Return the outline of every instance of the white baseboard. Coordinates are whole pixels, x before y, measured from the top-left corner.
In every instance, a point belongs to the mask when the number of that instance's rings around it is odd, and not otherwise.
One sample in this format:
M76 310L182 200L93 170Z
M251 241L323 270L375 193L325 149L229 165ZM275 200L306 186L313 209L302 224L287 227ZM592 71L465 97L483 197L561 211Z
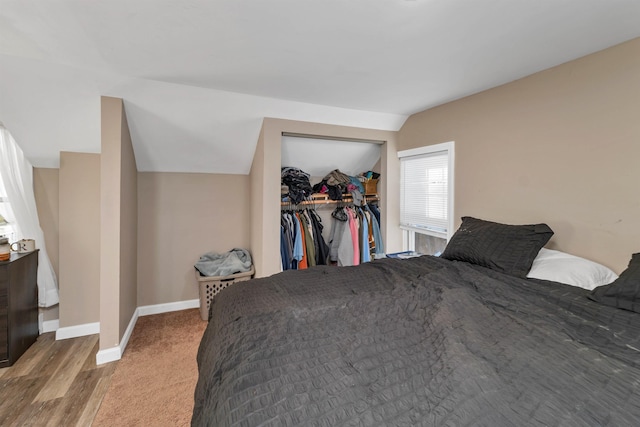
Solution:
M38 326L40 335L45 333L54 332L59 328L59 319L55 319L46 321L44 321L44 315L41 311L38 315Z
M42 324L42 333L54 332L58 330L59 328L59 319L53 319L55 320L43 321Z
M56 330L56 340L60 340L78 337L96 334L99 334L100 330L100 322L96 322L66 327L61 327Z
M99 365L119 360L124 352L139 316L139 308L136 308L121 340L119 345L107 349L99 350L96 355L96 364Z
M193 300L181 301L177 302L167 303L153 305L141 306L137 308L139 316L144 316L182 310L196 308L200 308L200 302L198 298Z
M111 362L121 359L123 350L118 346L98 351L96 355L96 365L100 365Z
M123 355L136 323L139 316L143 316L163 313L177 311L194 308L198 308L200 305L199 299L191 300L177 302L143 306L137 307L121 340L120 344L117 346L101 350L96 354L96 364L99 365L119 360Z
M138 318L139 316L139 308L136 308L129 323L127 328L124 333L119 345L121 349L121 355L123 354L125 349L132 334Z

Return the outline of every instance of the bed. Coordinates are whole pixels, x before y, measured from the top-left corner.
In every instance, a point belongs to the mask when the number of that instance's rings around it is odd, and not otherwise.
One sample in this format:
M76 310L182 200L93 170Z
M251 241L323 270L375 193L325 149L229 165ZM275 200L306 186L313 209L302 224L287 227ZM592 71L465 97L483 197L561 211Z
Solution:
M464 219L442 257L425 256L408 259L382 259L354 267L319 266L306 270L290 271L233 285L217 295L211 303L210 319L198 352L199 373L192 422L193 426L387 426L526 426L640 426L640 315L614 297L616 285L626 286L622 300L638 298L629 292L629 278L625 271L614 283L591 290L552 281L525 277L549 235L523 245L526 236L511 237L518 249L503 241L498 246L503 253L499 257L482 255L486 250L472 241L489 239L495 248L495 227L484 235ZM524 234L550 234L534 224ZM636 276L640 269L640 253L629 269ZM513 265L524 262L524 269Z

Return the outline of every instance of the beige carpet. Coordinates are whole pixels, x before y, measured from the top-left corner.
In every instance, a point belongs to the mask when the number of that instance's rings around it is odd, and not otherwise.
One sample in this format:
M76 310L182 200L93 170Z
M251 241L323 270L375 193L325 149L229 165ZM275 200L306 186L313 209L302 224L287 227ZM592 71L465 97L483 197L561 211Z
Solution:
M200 318L198 308L181 311L141 317L138 320L122 359L118 362L109 387L92 425L98 426L189 426L193 407L193 395L197 378L197 365L195 360L198 346L206 325Z

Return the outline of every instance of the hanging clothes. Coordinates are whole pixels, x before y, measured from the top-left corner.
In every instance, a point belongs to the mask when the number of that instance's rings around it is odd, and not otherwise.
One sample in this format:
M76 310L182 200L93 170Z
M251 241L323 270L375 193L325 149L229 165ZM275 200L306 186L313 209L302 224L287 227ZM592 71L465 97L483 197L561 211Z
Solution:
M373 235L373 220L374 216L371 213L367 208L366 205L363 210L363 212L367 219L368 229L368 245L370 254L373 255L375 254L375 239Z
M385 248L380 229L379 224L375 215L375 213L372 218L372 223L373 235L375 243L375 251L376 257L385 257Z
M315 209L311 209L307 210L308 215L309 214L312 224L314 239L315 250L316 258L316 265L326 265L328 261L329 253L329 247L323 237L322 232L324 228L322 221Z
M337 207L331 215L331 229L329 241L329 262L336 263L340 266L348 266L370 261L376 258L381 258L385 256L385 251L379 224L371 206L366 205L358 208L348 207Z
M345 211L342 207L338 207L331 213L332 224L329 241L329 257L330 261L340 264L339 259L339 249L343 234L348 222L348 217ZM353 255L351 253L350 258L352 259Z
M290 252L288 251L287 244L287 239L285 235L285 230L283 224L280 227L280 244L281 266L281 271L288 269L287 266L289 266L291 262Z
M353 252L353 265L360 265L360 254L359 235L358 230L359 226L357 216L356 218L355 211L351 208L344 208L347 210L347 214L349 218L349 227L351 235L352 240Z
M299 262L298 260L298 265L297 269L299 270L308 268L307 260L306 247L306 239L304 233L304 228L298 212L294 213L294 215L296 222L297 231L300 238L301 246L301 256Z
M281 212L281 252L282 270L296 269L298 261L302 256L302 250L301 241L297 240L296 226L291 213L285 212Z
M369 244L369 228L368 221L364 212L359 208L359 217L362 222L361 230L360 251L361 257L360 259L361 263L370 262L371 260Z
M299 217L302 225L303 236L304 236L305 257L308 267L316 266L315 257L315 246L313 240L312 230L309 223L311 221L306 213L306 209L298 212Z
M367 205L376 218L378 224L380 225L381 223L381 214L378 207L375 203L370 203Z
M350 266L357 265L354 261L356 258L355 248L357 248L357 240L354 245L352 229L351 224L353 221L349 216L347 208L343 208L348 219L345 223L340 236L339 237L337 252L337 264L340 266Z
M282 270L293 269L304 269L318 265L335 264L339 266L350 266L368 262L379 257L384 257L384 246L380 229L380 212L376 204L371 203L359 205L337 206L331 214L331 230L327 242L322 235L324 228L320 216L314 207L292 210L291 208L281 211L281 248ZM334 171L336 176L340 171Z
M281 258L282 270L297 269L303 269L317 265L327 264L330 250L322 235L322 231L323 227L321 218L315 213L313 209L301 209L297 211L281 211Z

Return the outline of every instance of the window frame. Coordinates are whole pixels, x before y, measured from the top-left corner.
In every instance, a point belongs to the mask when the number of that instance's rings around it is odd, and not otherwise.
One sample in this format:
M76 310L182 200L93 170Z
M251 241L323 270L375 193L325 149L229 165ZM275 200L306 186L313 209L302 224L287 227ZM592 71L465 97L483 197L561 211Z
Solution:
M446 232L439 232L432 230L410 227L399 224L399 228L402 230L403 242L403 250L415 251L415 233L428 235L444 239L448 242L454 231L454 196L455 184L454 180L455 174L454 168L455 162L455 141L440 143L406 150L398 151L398 157L401 163L403 158L423 156L446 151L447 157L447 228ZM400 192L404 191L404 187L402 183L403 176L400 176ZM404 195L400 194L401 200Z

